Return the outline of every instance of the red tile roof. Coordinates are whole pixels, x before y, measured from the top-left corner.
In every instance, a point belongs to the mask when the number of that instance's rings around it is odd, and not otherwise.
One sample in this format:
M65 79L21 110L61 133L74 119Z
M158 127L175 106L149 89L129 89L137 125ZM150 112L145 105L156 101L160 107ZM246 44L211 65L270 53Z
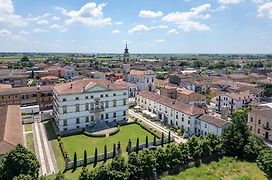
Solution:
M221 127L225 125L226 124L231 123L227 121L220 118L218 118L208 114L203 114L203 115L198 118L203 121L213 125L217 127Z
M145 98L161 104L170 108L172 108L176 110L192 116L204 114L204 110L195 106L189 105L179 101L174 100L170 98L156 94L152 92L143 91L138 94L138 95L143 97Z

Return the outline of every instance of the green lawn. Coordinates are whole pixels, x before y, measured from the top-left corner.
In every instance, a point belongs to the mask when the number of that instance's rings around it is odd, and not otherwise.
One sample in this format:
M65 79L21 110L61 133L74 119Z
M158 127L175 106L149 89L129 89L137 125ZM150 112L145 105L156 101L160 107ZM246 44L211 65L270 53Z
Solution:
M26 141L28 150L29 150L34 153L35 153L34 143L33 138L33 133L30 133L26 134Z
M25 132L32 131L33 130L33 126L32 125L34 124L25 124L24 126Z
M191 168L186 170L175 176L167 176L160 178L163 180L177 180L181 179L188 180L223 180L221 179L228 180L263 180L267 179L264 172L261 171L258 167L256 163L244 162L227 157L222 158L219 162L213 162L208 165L206 165L202 164L200 167L196 168Z
M57 140L57 135L56 135L52 125L50 121L48 121L44 123L45 128L48 136L51 143L52 148L54 152L55 157L57 162L58 167L60 171L63 171L65 167L65 163L60 149L59 146L59 144Z
M136 141L138 137L140 141L140 144L145 143L145 139L147 135L150 142L154 141L153 140L153 135L150 134L150 133L143 129L138 125L134 124L131 125L121 126L120 131L115 135L109 137L97 138L90 137L83 135L78 135L61 138L64 144L64 147L68 154L68 155L72 161L74 153L75 152L77 152L77 155L78 159L83 158L84 150L86 150L88 156L93 155L94 155L95 149L96 147L98 151L98 154L103 153L104 153L104 146L107 145L107 149L108 151L112 151L113 147L114 142L115 143L117 148L118 141L119 142L120 140L122 153L125 158L127 157L126 147L129 140L130 138L133 145L131 146L136 145Z

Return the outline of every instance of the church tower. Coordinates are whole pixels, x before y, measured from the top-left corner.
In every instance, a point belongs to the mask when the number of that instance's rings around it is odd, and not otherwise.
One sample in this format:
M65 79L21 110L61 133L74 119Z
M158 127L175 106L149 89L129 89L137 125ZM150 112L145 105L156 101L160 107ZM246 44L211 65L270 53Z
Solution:
M128 75L131 69L130 66L129 61L130 57L129 52L127 47L127 43L126 45L123 56L123 79L124 81L128 81Z

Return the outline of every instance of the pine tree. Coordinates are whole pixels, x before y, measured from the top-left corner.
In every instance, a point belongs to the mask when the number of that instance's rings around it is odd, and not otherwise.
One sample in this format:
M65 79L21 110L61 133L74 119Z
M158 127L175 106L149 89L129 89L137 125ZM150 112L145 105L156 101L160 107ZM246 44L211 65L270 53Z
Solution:
M87 165L87 153L85 149L84 154L84 167L88 166Z
M138 154L139 150L139 138L137 138L136 147L136 154Z
M162 133L161 137L162 135L161 140L161 145L163 148L164 144L164 133L162 131Z
M113 147L113 158L116 157L116 144L114 144Z
M104 162L108 161L107 160L107 148L105 144L104 149Z
M153 143L154 146L156 146L156 136L154 136Z
M148 136L146 136L146 140L145 147L148 148Z
M171 132L169 130L168 135L168 142L170 145L171 139Z
M95 152L94 163L94 167L97 163L97 159L98 153L97 152L97 148L95 148Z
M75 151L74 156L74 161L73 170L75 171L77 167L77 155Z

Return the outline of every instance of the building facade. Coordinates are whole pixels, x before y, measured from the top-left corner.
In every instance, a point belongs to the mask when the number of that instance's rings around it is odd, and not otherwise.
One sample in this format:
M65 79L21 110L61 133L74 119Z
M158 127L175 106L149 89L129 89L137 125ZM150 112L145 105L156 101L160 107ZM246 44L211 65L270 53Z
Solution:
M254 133L258 135L262 138L264 139L272 142L272 109L270 108L264 108L260 109L254 110L248 113L248 122L250 130Z
M228 114L231 115L235 110L248 107L251 103L255 102L258 100L257 97L252 94L248 91L244 91L246 92L228 93L222 94L217 96L216 99L216 111L221 112L223 106L224 108L227 107L228 109Z
M193 106L174 100L170 98L159 95L152 92L143 91L138 94L136 99L138 107L139 105L142 110L147 110L152 113L157 115L158 119L166 124L176 128L183 128L186 132L190 134L194 134L198 133L196 126L197 117L204 113L203 109Z
M56 85L53 89L54 98L53 112L55 120L60 132L71 130L81 129L90 127L98 123L107 123L127 120L128 104L128 88L115 83L106 80L98 79L83 79L83 80L62 84Z

